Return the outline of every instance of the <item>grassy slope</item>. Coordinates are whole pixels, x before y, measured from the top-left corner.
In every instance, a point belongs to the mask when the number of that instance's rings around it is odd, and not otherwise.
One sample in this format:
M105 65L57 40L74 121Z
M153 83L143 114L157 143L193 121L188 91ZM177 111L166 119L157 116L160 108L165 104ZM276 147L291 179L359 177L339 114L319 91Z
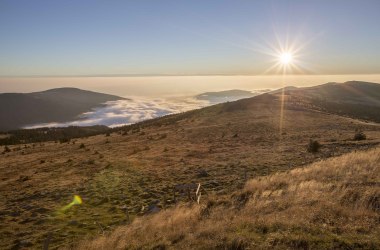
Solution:
M49 233L52 233L51 249L74 243L86 236L110 231L137 215L144 214L148 205L158 200L161 208L173 207L172 191L174 185L179 184L200 182L210 194L223 195L241 189L247 178L263 176L279 171L284 171L328 157L336 156L355 150L371 148L380 143L380 126L334 115L314 111L307 108L286 106L283 115L282 130L280 130L280 104L278 100L264 96L248 100L219 105L180 115L149 121L149 125L133 130L115 132L109 137L102 135L79 139L75 143L65 144L50 142L42 144L20 146L10 146L12 152L0 154L0 225L0 248L28 245L39 249ZM57 216L56 211L71 201L74 194L82 195L83 205L74 207L65 214ZM320 153L312 154L306 152L306 147L310 138L316 139L324 145ZM368 140L356 142L352 140L355 129L361 129L367 134ZM207 171L208 176L198 175L203 170ZM86 148L78 147L82 142ZM127 210L130 218L126 214Z
M380 187L380 148L365 152L356 152L318 162L305 167L250 180L243 190L231 196L219 196L211 197L201 205L182 206L135 220L131 225L122 227L109 235L79 245L78 249L135 249L139 248L206 249L242 249L247 248L310 249L350 249L355 248L380 249Z

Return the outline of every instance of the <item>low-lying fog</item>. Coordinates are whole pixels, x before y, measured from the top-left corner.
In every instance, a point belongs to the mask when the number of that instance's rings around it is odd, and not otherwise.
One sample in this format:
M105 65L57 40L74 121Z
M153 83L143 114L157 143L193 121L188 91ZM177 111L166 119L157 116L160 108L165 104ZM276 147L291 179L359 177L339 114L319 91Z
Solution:
M150 99L138 97L132 97L132 100L127 100L111 101L106 103L105 107L98 108L90 112L85 113L77 120L70 122L60 123L56 123L34 124L25 128L50 127L79 126L104 125L111 127L119 126L138 122L140 121L175 113L191 110L206 106L210 103L192 98L188 98L184 97L183 99L177 98L154 98Z
M161 98L128 97L129 100L120 100L107 102L104 107L97 108L90 112L84 113L77 120L63 123L54 123L34 124L25 128L50 127L79 126L104 125L112 127L130 124L145 120L154 118L170 114L183 112L211 105L228 101L232 101L253 96L270 90L260 90L255 92L243 91L237 91L233 91L210 93L206 93L202 95L192 96L171 97Z
M375 75L285 75L287 76L277 75L237 76L161 76L139 77L21 77L0 77L0 93L11 92L28 92L41 91L54 88L65 87L73 87L126 97L133 96L152 96L156 97L171 96L191 96L210 91L217 91L233 89L251 90L264 89L276 89L284 86L295 86L300 87L317 85L329 82L343 82L353 80L376 82L380 82L380 74Z
M131 99L109 102L104 106L83 114L74 121L63 123L33 124L26 127L31 128L45 126L73 126L104 125L112 127L127 124L135 123L140 121L174 113L182 112L207 106L212 104L240 99L285 86L294 86L301 87L317 85L329 82L342 82L353 80L380 82L380 75L291 75L287 76L157 76L135 77L21 77L0 77L0 92L33 92L62 87L72 87L104 93L112 94ZM224 96L210 96L205 98L197 96L205 92L229 90L236 89L249 91L247 95L243 94L236 96L228 94Z

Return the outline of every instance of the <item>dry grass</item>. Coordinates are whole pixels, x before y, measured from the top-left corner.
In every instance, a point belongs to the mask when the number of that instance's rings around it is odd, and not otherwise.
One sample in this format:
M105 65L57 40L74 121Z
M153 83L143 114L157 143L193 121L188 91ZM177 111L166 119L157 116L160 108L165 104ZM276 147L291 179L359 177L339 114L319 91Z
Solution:
M73 140L69 143L45 142L41 144L31 144L10 146L11 151L0 155L0 249L7 249L28 245L34 248L41 248L48 235L52 232L52 238L49 249L53 249L74 244L86 237L95 237L104 232L109 232L143 214L152 203L159 201L158 207L166 209L174 206L173 187L178 184L201 183L208 193L220 197L242 189L247 179L285 171L312 163L328 157L338 156L354 150L364 150L375 147L380 143L380 125L366 123L356 120L303 108L288 107L284 112L284 118L280 132L280 103L275 100L253 100L241 109L233 104L223 104L162 119L148 121L144 126L137 125L131 130L115 131L108 137L101 135ZM75 193L83 198L83 205L74 207L63 216L57 219L55 212L72 201ZM323 145L318 153L307 153L307 145L310 139L316 140ZM356 130L364 131L367 136L366 140L354 141L353 137ZM86 148L79 148L83 142ZM199 175L205 170L207 175ZM187 197L182 197L181 201L186 201Z
M131 225L121 227L109 235L80 243L79 249L195 249L243 249L247 248L308 249L380 249L380 148L365 152L357 152L315 163L309 166L250 180L242 191L231 196L215 197L201 206L182 206L135 220Z

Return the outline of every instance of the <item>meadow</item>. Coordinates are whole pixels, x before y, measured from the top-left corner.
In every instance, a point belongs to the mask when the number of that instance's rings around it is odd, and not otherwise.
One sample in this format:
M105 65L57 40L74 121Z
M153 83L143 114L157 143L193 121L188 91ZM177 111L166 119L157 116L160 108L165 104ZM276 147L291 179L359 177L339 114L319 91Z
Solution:
M115 129L108 133L63 142L55 141L8 146L0 156L1 193L0 208L0 223L7 226L0 228L1 248L41 248L49 238L49 249L73 246L85 238L105 235L122 225L129 225L135 218L149 214L152 206L165 210L190 201L186 195L174 197L173 191L177 185L200 183L206 192L202 198L202 205L209 197L227 197L244 187L247 180L287 171L304 166L316 161L341 155L357 150L365 150L375 147L380 143L380 127L375 123L365 122L308 108L286 106L280 121L281 103L276 99L266 96L246 101L218 105L182 114L165 117L130 126ZM71 202L74 195L81 195L83 202L62 213L61 209ZM322 146L318 152L310 154L307 150L310 139L318 141ZM366 140L354 140L357 130L365 132Z

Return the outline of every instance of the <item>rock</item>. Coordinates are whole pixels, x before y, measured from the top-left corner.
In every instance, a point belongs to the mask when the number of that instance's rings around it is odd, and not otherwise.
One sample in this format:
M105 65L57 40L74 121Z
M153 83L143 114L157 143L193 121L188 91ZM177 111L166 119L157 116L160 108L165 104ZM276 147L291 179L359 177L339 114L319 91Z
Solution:
M161 209L156 205L158 204L152 204L148 206L147 211L146 213L149 214L156 213L160 211Z
M34 224L35 225L40 225L45 223L46 221L46 219L41 219L37 220Z
M12 211L9 215L12 217L16 217L20 216L21 213L18 211Z
M30 177L29 176L25 176L21 175L18 180L18 181L23 182L30 180Z
M34 207L28 204L24 204L19 206L21 207L21 208L25 210L29 211Z
M103 198L99 200L96 204L97 206L98 204L98 206L108 202L108 198L104 197Z
M197 177L198 176L200 178L204 177L208 177L209 175L207 171L203 169L201 169L198 173Z
M108 211L109 212L113 212L111 213L116 212L117 208L116 210L116 207L113 206L109 208Z
M29 248L33 246L33 243L29 241L25 240L15 240L14 243L13 247L10 249L14 250L18 249Z
M24 224L29 223L34 221L36 221L31 218L27 218L25 219L24 220L20 222L20 224Z
M34 212L41 214L45 214L45 213L49 212L49 210L45 208L41 207L39 208L34 209Z
M68 224L68 225L73 226L80 224L77 222L79 221L74 220L71 220Z

